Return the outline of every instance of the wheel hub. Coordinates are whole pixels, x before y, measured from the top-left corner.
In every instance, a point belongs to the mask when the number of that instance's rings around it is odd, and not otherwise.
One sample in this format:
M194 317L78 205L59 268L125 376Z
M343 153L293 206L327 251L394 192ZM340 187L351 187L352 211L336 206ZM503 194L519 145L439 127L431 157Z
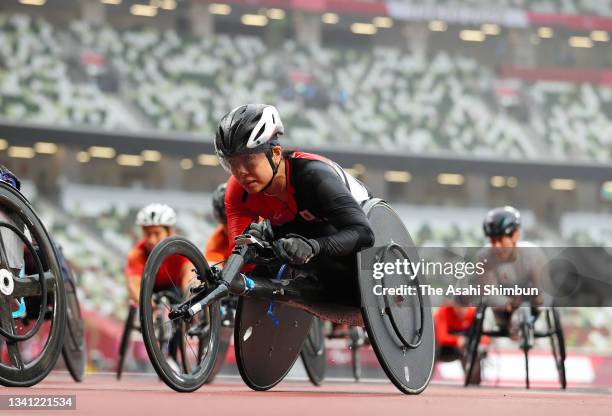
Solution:
M8 296L12 295L14 289L14 285L13 276L11 272L6 269L0 269L0 292L5 295Z

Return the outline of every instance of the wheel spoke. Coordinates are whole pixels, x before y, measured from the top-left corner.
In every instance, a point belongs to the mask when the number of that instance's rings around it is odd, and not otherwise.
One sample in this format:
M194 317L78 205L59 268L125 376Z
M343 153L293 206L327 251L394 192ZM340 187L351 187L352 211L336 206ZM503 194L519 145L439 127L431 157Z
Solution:
M0 267L4 268L9 269L10 266L8 260L5 248L4 242L1 231L0 233Z
M178 288L176 286L174 282L173 276L171 276L167 268L165 270L166 276L165 276L171 283L173 287L177 292L178 293L182 293L182 291Z
M191 345L187 336L186 333L183 333L183 342L188 346L192 353L195 358L196 363L197 363L196 367L199 366L198 358L198 354L196 353ZM200 341L201 343L201 340Z
M29 275L22 278L14 278L14 288L12 296L16 298L22 297L41 296L41 287L38 274L34 275ZM45 272L44 275L48 293L55 291L56 283L55 275L50 272Z

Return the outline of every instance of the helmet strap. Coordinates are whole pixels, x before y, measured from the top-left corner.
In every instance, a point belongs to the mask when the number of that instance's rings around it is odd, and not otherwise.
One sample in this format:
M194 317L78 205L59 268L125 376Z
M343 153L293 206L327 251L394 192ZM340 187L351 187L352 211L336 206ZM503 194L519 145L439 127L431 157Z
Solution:
M272 177L267 184L260 192L262 192L268 189L271 185L278 171L278 168L282 160L282 156L281 159L275 166L272 156L272 151L271 149L266 152L266 156L272 169L273 174Z

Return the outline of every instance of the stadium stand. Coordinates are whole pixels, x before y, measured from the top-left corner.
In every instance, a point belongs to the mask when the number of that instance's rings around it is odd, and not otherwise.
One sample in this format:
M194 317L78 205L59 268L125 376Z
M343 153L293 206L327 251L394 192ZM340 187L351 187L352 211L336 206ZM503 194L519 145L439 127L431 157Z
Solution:
M31 17L27 15L0 15L0 113L4 118L49 124L80 125L91 125L112 128L130 125L122 116L122 112L113 107L113 100L102 92L94 80L83 79L77 80L77 76L67 60L67 51L64 42L65 36L43 19Z
M607 115L612 113L612 87L538 81L523 86L519 104L529 116L526 124L509 111L495 91L498 80L494 71L474 59L441 51L429 57L388 47L375 47L371 50L304 47L289 39L278 50L272 50L258 37L219 35L200 39L180 37L176 32L145 29L119 30L107 25L95 28L89 23L74 20L68 30L55 29L43 20L20 15L0 17L0 110L5 118L45 123L99 126L108 129L123 127L192 132L211 140L217 120L226 112L243 102L273 102L282 110L289 138L294 144L348 146L423 154L455 153L475 156L542 159L568 157L604 161L611 158L612 123ZM88 75L91 61L96 62L100 71L116 79L121 88L119 94L105 91L99 77ZM81 65L70 66L75 59Z
M532 108L537 116L532 118L534 129L540 136L544 138L548 148L556 158L574 158L582 156L591 160L606 161L612 157L612 120L610 116L612 112L612 88L587 84L574 84L559 82L537 82L526 88L527 94L532 101Z

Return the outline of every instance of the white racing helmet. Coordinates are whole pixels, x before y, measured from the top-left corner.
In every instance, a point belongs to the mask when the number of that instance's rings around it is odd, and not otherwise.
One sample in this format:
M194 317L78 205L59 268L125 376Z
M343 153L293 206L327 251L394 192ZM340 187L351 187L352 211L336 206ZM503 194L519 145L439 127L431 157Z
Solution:
M142 226L162 226L171 227L175 226L177 221L176 216L176 211L166 204L154 203L146 206L139 211L136 218L136 224Z

